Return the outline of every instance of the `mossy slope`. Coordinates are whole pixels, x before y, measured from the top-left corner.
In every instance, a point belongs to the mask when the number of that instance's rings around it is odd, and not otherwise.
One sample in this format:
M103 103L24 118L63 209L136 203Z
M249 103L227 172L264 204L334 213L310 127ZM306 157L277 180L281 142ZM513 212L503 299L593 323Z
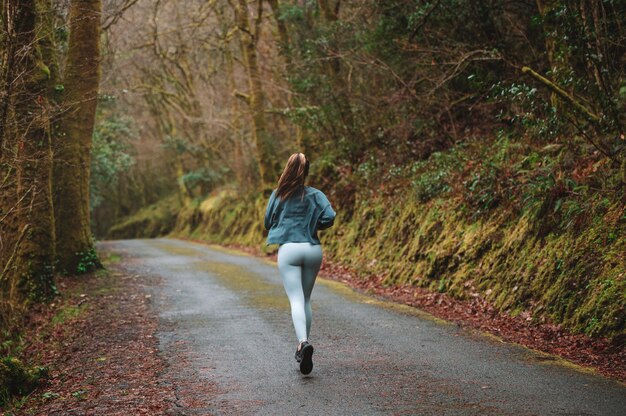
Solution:
M626 267L623 260L626 244L624 239L607 239L606 235L623 235L626 230L617 205L608 210L605 216L581 231L539 236L528 215L508 220L503 213L496 213L488 218L469 221L452 201L439 199L423 204L409 197L392 201L382 198L358 202L351 219L339 215L335 227L322 236L327 255L334 260L366 274L384 274L386 283L412 285L448 292L457 297L482 296L499 308L514 314L524 312L537 319L546 317L576 332L585 332L591 335L616 335L624 332L626 303ZM264 197L237 198L220 195L205 200L204 209L199 206L182 211L174 235L204 239L208 242L254 246L269 250L264 243L262 220L266 202Z
M143 237L146 238L152 238L169 233L174 228L181 206L180 201L177 195L172 195L152 205L146 207L110 228L107 236L112 239L135 238Z

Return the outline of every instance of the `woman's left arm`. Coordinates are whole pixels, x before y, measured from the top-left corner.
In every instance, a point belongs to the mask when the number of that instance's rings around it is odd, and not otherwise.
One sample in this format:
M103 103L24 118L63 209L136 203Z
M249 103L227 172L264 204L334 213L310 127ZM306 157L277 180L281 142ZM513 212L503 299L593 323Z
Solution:
M336 216L336 214L327 198L324 195L320 202L322 203L323 208L318 221L317 229L322 230L329 228L334 224L334 220Z

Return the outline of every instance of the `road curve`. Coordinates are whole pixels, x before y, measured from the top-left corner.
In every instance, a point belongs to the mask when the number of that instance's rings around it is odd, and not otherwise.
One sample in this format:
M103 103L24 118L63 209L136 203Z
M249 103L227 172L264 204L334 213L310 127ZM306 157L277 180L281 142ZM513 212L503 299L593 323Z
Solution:
M125 254L124 267L135 274L159 277L161 283L149 289L161 323L158 335L161 353L175 370L180 366L180 374L209 380L219 387L210 408L188 410L179 408L179 414L256 415L618 415L626 415L626 387L622 384L519 346L500 342L494 338L466 331L411 308L380 301L354 292L337 283L318 280L312 299L314 311L311 340L315 347L314 370L310 376L302 376L293 358L296 341L289 313L289 306L275 265L256 258L209 246L173 239L111 241L99 243L100 250ZM184 345L185 363L180 361L180 345Z

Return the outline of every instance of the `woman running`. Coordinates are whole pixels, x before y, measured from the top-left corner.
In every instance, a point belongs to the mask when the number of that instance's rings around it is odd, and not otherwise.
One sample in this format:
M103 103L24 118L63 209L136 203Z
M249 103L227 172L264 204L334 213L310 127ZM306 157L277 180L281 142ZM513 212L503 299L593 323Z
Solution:
M290 156L279 180L277 189L272 192L265 214L264 225L269 232L266 244L279 244L278 257L278 266L291 307L291 314L298 342L295 358L300 364L301 374L309 374L313 369L312 355L314 350L312 345L308 342L311 324L312 314L310 299L314 284L322 262L322 248L316 231L332 227L336 215L327 198L320 190L304 185L309 169L309 162L303 153L296 153Z

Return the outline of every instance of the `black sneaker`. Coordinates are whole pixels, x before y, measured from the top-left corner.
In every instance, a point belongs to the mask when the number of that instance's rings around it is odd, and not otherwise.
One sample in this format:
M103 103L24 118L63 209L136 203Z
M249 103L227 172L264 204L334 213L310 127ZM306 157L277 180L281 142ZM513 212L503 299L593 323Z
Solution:
M312 372L313 366L312 357L314 350L313 346L306 341L302 343L302 346L299 352L301 357L300 364L300 370L302 374L308 374Z
M302 358L302 351L297 349L296 348L295 356L295 360L299 363L301 362Z

